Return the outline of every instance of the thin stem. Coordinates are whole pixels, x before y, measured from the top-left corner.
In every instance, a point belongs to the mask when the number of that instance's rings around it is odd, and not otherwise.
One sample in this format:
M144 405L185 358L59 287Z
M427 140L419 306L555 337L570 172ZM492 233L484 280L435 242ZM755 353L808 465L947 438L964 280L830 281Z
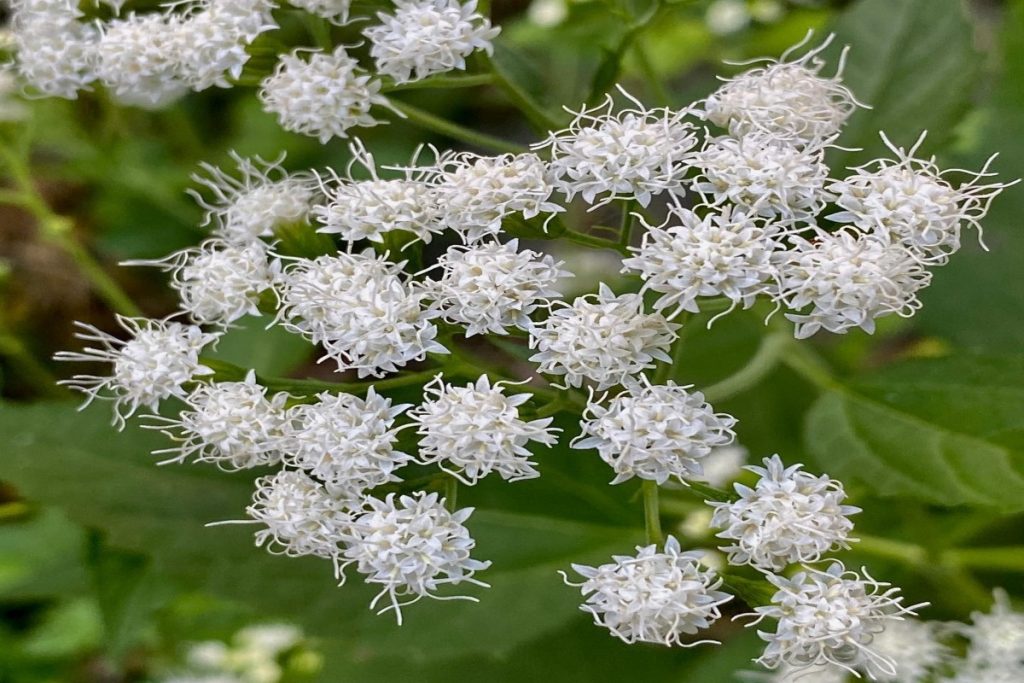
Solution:
M628 256L628 251L620 244L616 241L605 239L588 234L571 230L568 230L559 236L572 242L593 248L608 249L616 251Z
M703 390L706 398L710 401L717 401L731 397L755 386L781 362L785 350L791 343L789 336L781 331L769 334L763 338L757 350L747 363L733 374Z
M955 566L986 570L1024 572L1024 546L1006 546L991 548L960 548L947 551L940 556L945 563Z
M414 106L393 98L390 102L391 106L411 122L423 128L462 142L478 147L504 153L508 152L517 153L528 151L526 147L483 133L473 130L447 120Z
M623 210L619 232L619 245L624 248L630 246L633 226L635 221L633 210L637 200L630 199L623 202Z
M482 60L493 77L494 84L504 92L508 98L526 117L534 128L543 134L562 127L561 123L550 114L525 91L509 78L491 56L482 53Z
M445 508L450 512L455 512L457 508L458 486L459 482L454 476L446 475L444 483Z
M642 485L642 491L644 507L646 536L648 544L660 545L663 540L663 536L661 528L658 495L658 486L656 482L651 480L643 480Z
M381 92L392 92L408 90L469 88L484 85L494 84L494 76L490 73L449 76L451 75L440 75L432 76L422 80L405 83L394 83L383 87Z
M891 539L861 534L857 534L858 541L852 548L863 553L897 561L912 566L919 567L928 564L928 552L926 548L915 544Z

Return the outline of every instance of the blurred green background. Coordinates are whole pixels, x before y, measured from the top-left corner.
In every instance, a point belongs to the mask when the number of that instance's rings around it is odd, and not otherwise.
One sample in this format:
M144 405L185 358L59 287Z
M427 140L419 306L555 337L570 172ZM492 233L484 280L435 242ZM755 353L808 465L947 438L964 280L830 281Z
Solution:
M324 562L273 557L252 547L250 528L203 528L208 521L239 518L250 496L251 479L195 467L155 467L149 453L163 437L131 427L119 435L109 428L108 405L80 412L50 381L69 372L48 360L54 351L78 347L70 335L76 318L109 328L113 315L68 253L68 239L88 250L151 317L170 313L175 303L153 269L116 268L120 260L160 257L204 238L200 211L184 193L199 162L223 163L229 150L271 158L286 150L289 169L343 167L348 155L343 140L325 144L281 131L247 87L191 95L168 110L154 113L115 107L99 93L75 101L31 100L25 120L2 124L5 145L30 152L32 180L53 211L70 219L57 232L14 205L0 209L0 682L159 681L180 666L189 642L225 640L245 625L283 621L301 626L311 656L283 662L286 681L647 681L732 682L759 649L757 636L724 619L714 633L725 645L684 650L619 644L578 610L579 593L562 585L555 571L628 551L644 537L635 486L608 487L604 463L565 447L541 456L542 478L508 487L488 482L460 494L460 503L479 507L470 524L482 558L495 561L479 605L423 602L407 610L404 628L366 609L372 592L355 580L338 590ZM715 405L740 419L740 439L755 459L777 452L843 479L862 509L857 528L872 541L846 555L850 564L869 563L873 574L903 585L910 601L931 601L928 619L966 619L998 584L1023 598L1024 509L1024 192L1017 186L999 198L985 224L985 251L967 234L965 249L936 273L922 312L912 320L888 319L874 338L858 332L813 342L841 378L841 387L822 391L790 368L778 367L753 390ZM503 27L495 58L515 80L548 107L575 106L617 78L648 104L681 106L712 91L716 76L739 71L720 62L779 54L811 28L838 33L836 44L852 46L844 80L873 110L857 112L840 143L862 152L833 151L834 169L879 155L879 128L905 146L927 128L926 152L939 155L942 165L977 168L992 151L1002 155L994 167L1005 180L1024 176L1024 0L859 0L854 2L676 1L643 31L625 36L649 6L642 0L494 0L492 14ZM703 386L743 366L763 336L762 309L732 315L691 340L677 378ZM407 101L478 130L529 143L535 135L496 89L482 87L459 91L402 93ZM230 333L217 350L222 358L269 374L303 376L317 371L308 344L255 321ZM368 146L382 162L403 162L421 142L454 145L401 121L362 132ZM277 40L289 45L310 44L307 27L292 11L283 9ZM666 506L667 520L681 523L692 511L692 500L682 497Z

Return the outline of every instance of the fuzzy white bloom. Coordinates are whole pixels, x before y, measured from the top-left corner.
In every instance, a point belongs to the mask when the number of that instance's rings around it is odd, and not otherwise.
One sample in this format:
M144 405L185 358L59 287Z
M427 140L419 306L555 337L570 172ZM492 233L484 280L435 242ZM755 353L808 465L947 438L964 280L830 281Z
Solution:
M735 438L733 427L736 421L732 416L714 411L700 392L690 392L670 381L665 385L651 385L644 377L644 384L631 387L611 400L606 408L597 402L589 402L581 422L581 433L570 445L578 449L596 448L602 459L610 465L616 474L611 484L621 483L635 476L662 484L672 477L682 482L699 477L702 473L701 461L709 455L713 448L730 444Z
M400 481L394 472L411 460L411 456L396 449L398 437L394 424L396 417L408 408L408 404L392 405L391 400L378 394L371 385L365 399L349 394L331 394L326 392L318 394L316 403L296 405L289 410L281 449L288 464L303 469L323 482L332 494L346 501L359 500L368 490L386 483Z
M475 383L460 387L445 383L439 374L433 381L423 387L425 400L407 414L418 426L420 462L424 464L437 463L441 469L468 485L473 485L493 471L509 482L540 477L527 445L531 442L552 446L557 442L556 429L549 427L554 418L545 418L527 422L519 417L519 407L533 396L529 393L504 394L504 383L498 382L492 386L487 375L481 375Z
M385 597L389 603L377 613L395 611L398 624L402 622L401 608L425 598L477 600L470 596L439 596L434 593L445 585L465 582L485 587L490 586L472 577L474 573L490 566L490 562L471 559L470 554L476 543L463 523L472 515L473 508L463 508L453 513L448 511L437 494L419 492L411 496L402 496L396 501L394 494L390 494L383 500L367 498L364 512L354 518L345 539L344 566L354 563L367 583L382 585L382 589L369 605L372 610Z
M262 33L276 29L277 25L271 13L274 3L269 0L203 0L190 9L181 31L181 48L175 56L180 78L196 91L212 87L231 87L230 79L238 79L250 57L246 48Z
M563 269L563 261L556 262L553 257L528 250L519 251L517 239L506 243L486 242L468 246L452 246L437 261L443 272L441 279L425 281L422 286L431 302L431 309L438 311L446 321L466 326L466 337L488 333L506 335L510 327L528 330L531 323L529 316L538 308L548 306L551 298L560 294L555 288L556 280L572 275Z
M739 497L736 501L708 502L716 509L710 526L721 530L717 537L734 541L733 545L719 548L727 553L729 563L738 565L749 564L761 570L778 571L793 563L816 562L827 552L848 548L853 524L847 517L861 511L856 507L841 504L846 495L841 483L825 475L815 476L801 470L802 465L785 466L778 455L763 459L764 467L750 466L745 468L761 477L753 489L737 482L734 487Z
M244 158L231 151L230 156L237 166L239 178L205 162L199 165L206 176L197 173L191 176L194 181L208 189L214 195L211 202L195 190L188 191L206 213L202 225L215 224L215 234L230 243L245 244L273 235L275 227L306 221L315 197L315 181L307 174L289 175L281 166L284 156L269 162L258 157Z
M162 320L117 316L118 323L131 337L126 340L121 340L88 324L75 323L82 331L75 336L85 341L98 343L99 347L87 347L81 352L60 352L55 355L56 360L78 362L105 362L113 365L111 376L78 375L60 382L88 395L83 408L97 398L114 400L114 423L120 430L124 427L126 418L132 416L141 405L155 412L163 399L173 396L185 399L186 393L184 385L198 377L211 374L213 370L201 364L199 357L202 350L217 339L218 335L204 332L197 326Z
M182 307L196 323L227 326L247 314L259 315L258 304L263 293L271 289L279 274L280 265L278 260L269 261L263 243L255 242L237 246L216 239L206 241L199 246L178 251L164 259L156 261L126 261L121 265L153 265L171 273L171 285L178 293Z
M792 312L785 316L796 324L795 333L796 338L808 338L821 329L836 333L845 333L848 329L859 327L869 333L875 332L875 319L892 314L910 318L922 305L916 294L930 283L931 275L905 246L874 235L841 231L834 233L816 232L813 242L798 236L791 237L794 247L790 250L776 253L780 276L780 299Z
M433 74L466 68L465 58L477 50L482 50L489 54L493 52L492 40L500 33L500 28L491 26L489 19L477 12L477 0L470 0L464 4L456 0L395 0L395 14L378 12L377 17L381 23L365 29L362 34L370 41L370 54L375 63L377 72L391 77L398 83L417 81Z
M258 478L252 504L245 509L252 522L266 526L255 534L257 548L265 546L269 552L294 557L310 555L337 561L340 553L340 545L348 535L351 517L345 508L345 503L331 495L323 485L303 472L285 469L271 475Z
M272 658L300 644L304 637L302 630L295 625L280 623L270 623L245 627L237 632L232 639L234 645L238 648L252 652L258 652L265 656Z
M702 475L693 478L716 488L723 488L736 479L741 473L749 454L746 448L740 445L732 445L713 448L710 454L701 461Z
M327 20L336 25L343 25L349 22L349 14L351 7L351 0L290 0L289 4L295 7Z
M774 632L758 630L758 635L768 644L762 655L755 661L770 669L785 665L798 669L818 665L833 664L854 673L854 667L870 666L872 671L895 672L894 663L871 648L873 638L890 623L915 614L914 610L925 605L904 606L898 589L887 583L875 581L865 570L863 578L855 572L846 570L840 562L834 562L824 571L806 567L789 578L768 573L767 580L777 589L769 605L755 608L756 619L747 626L759 625L765 618L777 621Z
M734 306L751 307L757 295L771 290L769 284L777 275L771 256L776 245L764 223L744 210L727 206L711 210L702 218L696 213L679 205L669 207L669 216L661 226L651 226L643 222L646 229L641 246L629 248L636 255L623 261L623 272L637 272L645 282L644 288L663 294L654 304L655 310L671 309L700 312L698 297L725 296Z
M896 154L897 160L878 159L852 169L855 173L841 181L833 182L828 190L836 195L836 202L843 210L827 217L831 220L851 224L864 231L876 233L902 243L925 262L943 263L960 248L961 227L965 224L976 229L981 237L980 221L986 214L992 199L1012 183L980 183L981 179L995 175L987 170L996 156L991 157L980 171L970 172L957 169L944 172L939 169L934 158L921 159L914 156L926 137L921 135L909 151L895 145L882 133L883 142ZM944 177L950 173L963 173L970 177L956 186Z
M877 669L870 669L864 672L870 677L882 683L923 683L933 671L950 657L950 649L939 641L935 623L910 619L886 622L884 630L877 634L871 644L872 649L884 658L892 661L895 665L895 673Z
M953 677L937 679L936 683L1020 683L1024 678L1024 667L1010 664L981 665L973 663L967 663L960 666Z
M980 668L1005 666L1014 668L1024 674L1024 612L1014 611L1007 594L1003 589L997 589L994 593L994 605L988 613L975 612L971 615L972 623L959 629L970 641L967 656L967 663Z
M124 104L153 108L163 107L186 93L189 88L179 76L177 59L182 50L183 20L180 15L169 13L153 13L140 15L132 14L124 19L114 19L103 26L97 49L98 58L96 69L97 76L113 93L114 97Z
M739 138L724 136L707 141L703 147L688 158L699 174L692 187L713 204L732 203L762 217L789 222L810 219L821 211L830 197L823 189L828 179L829 169L824 161L824 147L799 147L763 134L751 133Z
M620 87L620 91L635 107L617 111L610 94L602 105L576 112L569 110L575 116L567 129L551 133L547 139L532 146L536 150L549 149L551 157L550 172L554 175L556 188L571 201L579 193L587 203L606 204L616 199L634 199L645 208L654 196L664 193L680 196L685 192L683 181L688 168L686 156L698 144L694 126L686 120L690 110L648 109Z
M704 116L713 123L729 130L732 135L741 136L757 131L766 133L776 138L815 145L836 135L847 119L858 106L864 107L840 81L847 50L843 50L834 76L826 77L820 74L826 63L818 56L833 41L831 35L819 46L792 61L787 61L791 55L804 47L813 35L810 31L805 39L785 52L778 61L769 60L767 65L749 70L728 81L703 102Z
M435 339L438 330L431 320L433 313L420 307L424 294L416 291L399 277L405 263L392 263L368 250L360 254L341 254L297 261L285 269L280 293L281 305L278 318L286 329L302 334L311 341L325 347L326 355L337 362L339 370L356 369L360 377L371 375L379 377L415 360L423 360L429 352L448 353Z
M823 665L813 665L805 667L794 667L786 665L781 666L770 678L770 683L846 683L848 676L848 670L831 664Z
M681 552L678 540L669 536L661 552L656 545L637 546L637 556L613 556L613 562L595 567L573 564L573 569L586 579L581 583L572 583L563 575L569 585L580 588L586 600L580 609L593 615L595 624L601 626L626 643L647 642L686 647L715 641L691 641L687 637L707 628L721 616L719 606L733 598L730 594L717 590L723 582L713 570L700 566L701 552Z
M216 382L198 385L185 399L185 409L175 418L151 415L149 427L159 429L176 443L173 447L154 451L154 455L173 455L159 464L188 461L212 463L227 471L231 471L278 464L281 460L280 439L283 431L287 394L282 392L267 398L267 389L257 383L253 371L249 371L244 382Z
M381 179L378 174L376 163L361 141L356 140L348 147L354 157L343 178L332 170L328 179L321 178L321 188L329 201L313 208L313 214L320 225L318 232L337 235L350 242L366 239L382 244L385 234L397 230L411 233L428 244L434 235L444 230L437 188L429 180L433 175L430 171L413 167L403 168L403 177ZM352 168L358 164L370 174L370 179L357 180L353 178Z
M508 154L492 157L462 152L442 155L436 164L435 181L445 226L459 233L465 242L471 243L500 232L502 220L513 214L519 214L526 220L542 214L554 214L565 209L549 199L554 190L546 163L534 154Z
M656 361L671 362L667 352L675 338L679 325L668 321L659 313L645 313L641 295L629 293L617 296L607 285L601 282L598 293L579 297L570 304L557 301L551 315L544 322L531 325L529 347L538 351L529 359L539 364L539 372L564 376L565 385L578 388L586 379L594 382L598 391L622 383L634 375L653 367Z
M77 22L78 7L47 11L27 5L14 8L12 23L17 72L31 89L45 96L76 99L78 91L88 88L97 77L97 44L99 40L99 29L94 25Z
M381 83L359 67L358 62L346 53L344 47L338 47L331 53L305 50L310 53L306 60L301 55L302 49L283 55L273 73L262 81L259 94L264 110L277 116L280 125L286 130L318 138L322 144L334 137L348 137L347 131L354 127L371 127L381 123L369 113L373 105L389 106L386 98L379 94Z

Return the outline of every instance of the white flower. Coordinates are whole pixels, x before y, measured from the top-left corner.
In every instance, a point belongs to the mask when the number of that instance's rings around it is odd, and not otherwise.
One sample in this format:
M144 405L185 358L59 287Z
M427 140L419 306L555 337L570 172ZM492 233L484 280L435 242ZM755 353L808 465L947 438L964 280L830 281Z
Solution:
M431 310L437 310L446 321L466 326L466 337L489 333L506 335L510 326L528 331L531 323L529 316L538 308L548 306L551 298L558 295L555 285L557 279L572 275L562 269L563 263L550 256L528 250L518 251L518 239L506 243L486 242L468 246L452 246L437 261L443 272L441 279L425 281L421 286L431 301Z
M175 55L179 76L196 92L211 87L230 87L230 79L238 79L250 57L247 48L260 34L278 28L270 11L275 5L269 0L202 0L190 9L181 31L181 50Z
M708 627L721 616L719 606L731 599L731 595L718 590L723 581L713 571L700 565L701 552L681 552L678 541L670 536L664 544L664 551L660 552L656 545L637 546L637 556L613 556L613 562L596 567L574 564L573 569L586 579L580 584L565 582L580 588L587 601L580 608L593 615L595 624L601 626L626 643L647 642L686 647L714 641L691 642L686 637Z
M520 418L518 407L530 399L533 394L521 393L506 396L502 382L492 387L487 374L463 388L443 383L442 375L438 376L424 387L425 401L408 412L409 417L418 425L420 460L423 464L438 463L441 469L468 485L472 485L492 472L497 472L506 482L540 477L527 445L530 441L551 446L557 443L556 429L550 427L552 417L527 422Z
M640 247L629 247L636 256L623 260L623 272L637 272L645 282L645 288L662 294L654 304L655 310L673 309L699 313L698 297L725 296L735 305L750 308L759 294L769 291L769 282L775 278L775 268L771 256L776 245L763 223L743 210L727 206L711 210L703 217L679 205L670 206L668 219L660 226L643 225L647 228Z
M903 317L911 317L921 306L916 294L930 283L931 276L908 249L902 245L873 235L840 231L835 233L816 232L813 242L798 236L791 237L795 246L791 250L777 253L780 277L780 299L792 312L785 316L796 323L795 334L797 338L810 337L820 329L842 334L851 328L859 327L869 333L874 333L876 319L894 313ZM798 313L809 308L807 313Z
M253 503L245 509L252 521L266 526L255 534L257 547L266 546L271 553L294 557L310 555L338 561L340 550L339 546L347 536L351 518L345 509L345 503L330 495L324 486L303 472L282 470L275 474L257 479Z
M315 184L311 176L304 174L288 175L281 166L284 156L270 162L257 157L248 160L231 151L230 156L234 161L241 177L237 178L210 164L201 163L200 167L209 177L193 174L192 179L212 192L214 201L208 201L194 189L188 191L206 212L203 225L215 222L215 234L230 243L245 244L273 235L276 227L306 221L315 197Z
M763 460L764 467L751 466L744 468L761 476L754 489L736 482L734 487L739 497L736 501L708 502L716 509L710 526L722 530L717 537L736 542L720 549L728 554L728 562L738 565L749 564L764 571L779 571L793 563L817 562L827 552L848 548L853 524L847 517L860 511L857 507L841 505L846 496L841 483L825 475L815 476L801 470L800 464L786 468L778 454Z
M954 187L935 163L935 158L921 159L914 156L925 138L923 133L908 151L896 146L882 133L883 142L897 155L897 160L877 159L854 169L854 174L830 185L829 191L836 195L836 203L844 210L827 216L831 220L851 224L864 231L874 233L902 243L925 262L944 264L950 255L960 249L961 224L976 228L981 235L980 221L985 215L993 198L1012 183L980 183L980 179L994 175L987 171L995 156L991 157L980 171L974 173L955 169L952 173L964 173L971 177Z
M111 376L79 375L61 382L88 395L84 407L98 397L114 400L114 424L120 429L124 428L126 418L134 414L141 405L155 412L161 400L173 396L183 399L186 395L185 384L201 376L212 374L213 370L201 364L199 356L204 347L215 341L218 335L203 332L199 327L170 321L117 316L118 323L131 337L127 340L122 340L84 323L76 323L83 331L76 334L77 338L90 342L97 342L100 347L87 347L81 352L61 352L55 355L56 360L79 362L107 362L113 365Z
M728 81L703 102L705 117L716 125L727 128L732 135L742 136L759 130L776 138L815 145L836 135L846 120L858 106L864 107L840 81L847 50L843 50L835 76L827 77L820 75L825 63L818 55L833 41L831 35L820 45L793 61L787 61L792 54L802 48L813 35L810 31L803 41L786 51L778 61L768 60L768 65L749 70Z
M197 386L185 399L185 409L175 418L152 415L150 427L160 429L176 443L174 447L153 451L157 455L174 454L159 464L183 462L191 458L196 462L214 463L223 470L230 471L277 464L281 460L280 441L284 424L286 393L278 393L268 400L267 389L257 383L253 372L249 371L244 382L216 382Z
M297 261L287 268L282 276L281 305L278 316L285 328L302 334L313 342L324 346L327 356L337 361L339 370L356 369L360 377L371 375L379 377L415 360L423 360L429 352L448 353L435 339L438 328L430 321L434 314L420 307L424 294L415 291L399 277L404 263L392 263L368 250L361 254L341 254Z
M130 14L126 19L115 19L103 26L97 49L98 57L96 69L98 77L122 103L155 108L162 107L186 93L189 89L179 76L177 59L182 49L182 17L174 14L152 13L141 15Z
M642 206L648 206L652 197L666 192L678 196L684 194L683 180L688 168L686 156L698 142L693 125L685 120L690 110L648 109L619 87L622 94L636 106L615 112L614 102L609 94L603 104L576 112L570 111L575 117L567 129L551 133L547 139L534 145L534 149L550 149L551 158L550 171L556 179L554 186L570 200L579 193L588 204L600 198L597 207L617 199L634 199Z
M328 200L325 204L314 207L313 213L320 225L318 232L340 235L345 241L352 242L364 239L379 243L383 243L385 234L398 230L410 232L426 243L430 242L434 235L444 230L436 188L427 178L432 174L425 169L405 168L403 177L382 179L378 175L374 159L360 140L356 140L348 147L354 157L344 178L332 171L329 181L321 180L321 187ZM352 177L352 167L358 163L371 175L370 179L357 180Z
M863 578L855 572L846 570L840 562L833 562L826 571L806 567L791 578L769 574L766 579L778 589L768 605L755 608L757 619L748 626L759 624L766 618L778 621L774 632L758 630L758 635L768 644L763 654L755 661L770 669L785 665L798 669L818 665L832 664L854 672L854 667L871 665L872 670L894 672L894 663L871 648L872 639L891 622L915 614L914 610L925 605L904 606L898 589L887 583L876 581L865 572Z
M15 7L11 23L16 54L16 67L19 74L30 88L45 96L75 99L79 90L86 89L97 78L96 69L98 59L97 50L99 31L95 25L77 22L77 4L74 10L43 11L27 6Z
M938 666L950 657L949 649L938 640L935 623L911 619L887 622L883 631L877 634L871 644L872 649L884 658L892 661L895 665L895 673L873 668L865 672L871 679L886 683L922 683Z
M323 144L335 136L345 138L350 128L375 126L381 123L369 113L373 104L388 106L388 100L379 93L381 82L362 70L355 59L351 58L341 46L330 53L311 51L307 60L301 57L301 49L282 55L274 73L262 81L259 94L264 110L277 116L281 126L286 130L318 138Z
M989 613L975 612L971 614L972 622L969 626L963 626L959 629L970 641L967 656L968 663L980 667L989 667L1008 666L1024 673L1024 612L1014 611L1007 594L1003 589L997 589L994 593L994 604Z
M668 322L660 313L644 313L642 296L630 293L617 296L602 282L598 293L579 297L571 304L561 303L543 323L533 325L530 331L530 348L538 351L529 359L539 364L539 372L565 376L566 386L579 387L585 379L593 380L599 391L621 383L632 376L653 367L656 360L671 362L666 352L675 338L679 325Z
M349 22L349 14L351 7L351 0L290 0L290 4L293 6L325 19L336 25L343 25Z
M377 72L391 77L398 83L420 80L432 74L467 68L465 58L477 50L482 50L489 54L493 52L492 41L501 30L497 27L492 27L490 21L476 10L477 0L470 0L464 4L454 0L395 0L395 14L377 13L380 24L364 29L363 34L370 42L370 54L375 63Z
M748 458L748 452L746 448L740 445L714 447L710 454L701 461L702 473L699 477L693 477L694 480L704 482L713 487L718 488L724 487L737 478L740 474Z
M707 141L702 149L688 157L699 173L692 187L714 204L732 203L758 216L790 222L810 219L821 211L830 197L823 189L828 179L829 170L824 161L824 147L801 147L758 133L749 133L738 139L726 136Z
M565 210L549 199L554 190L546 164L535 154L508 154L492 157L462 152L442 155L435 167L438 200L445 226L459 233L464 242L471 243L500 232L503 219L513 214L519 214L526 220L542 214L552 214Z
M370 489L386 483L400 481L394 472L412 459L408 454L396 450L398 435L394 425L396 417L408 408L408 404L392 405L391 400L378 394L371 385L365 399L349 394L319 393L316 403L296 405L289 410L281 449L288 464L303 469L323 482L332 494L347 501L359 500Z
M613 398L607 407L595 402L589 403L581 421L581 434L573 440L571 447L579 449L595 448L617 474L611 484L621 483L635 476L662 484L674 476L682 482L699 477L702 473L701 461L711 453L712 448L730 444L736 438L732 428L736 421L732 416L714 411L700 392L689 393L687 389L670 382L665 385L650 385L644 377L644 384L634 386Z
M781 666L770 679L771 683L846 683L848 676L848 670L831 664L823 664L804 667L794 667L786 665Z
M384 586L369 606L373 610L379 601L386 598L388 603L378 614L394 610L398 623L402 622L401 608L424 598L477 600L469 596L439 596L434 593L444 585L466 582L485 587L489 586L473 577L474 573L490 566L490 562L471 559L470 554L476 543L463 524L473 512L473 508L463 508L451 514L437 495L419 492L411 496L403 496L396 501L392 493L383 500L368 498L364 512L355 518L345 538L344 566L355 563L358 571L365 575L365 582Z
M160 261L128 261L121 265L155 265L171 273L171 287L178 292L183 310L198 324L228 325L247 314L259 314L258 305L262 294L271 289L279 273L280 266L278 261L269 262L265 248L258 242L237 246L215 239L206 241L199 246L179 251Z

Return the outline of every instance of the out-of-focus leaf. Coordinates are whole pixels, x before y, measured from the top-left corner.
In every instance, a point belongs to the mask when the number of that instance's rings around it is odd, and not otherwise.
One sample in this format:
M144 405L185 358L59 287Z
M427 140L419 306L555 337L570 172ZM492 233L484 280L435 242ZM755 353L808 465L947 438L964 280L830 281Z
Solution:
M843 390L827 392L818 399L806 418L806 444L823 469L840 478L859 481L881 495L911 497L938 504L992 506L1010 510L1024 510L1024 357L963 356L906 363L866 378Z
M97 647L102 639L102 623L97 605L92 599L81 598L60 603L48 612L41 623L24 639L21 645L24 654L36 658L59 658L72 656Z
M64 514L55 508L46 508L28 519L8 521L0 525L0 598L8 600L30 600L70 594L83 589L89 580L85 566L85 537L81 529L67 520Z

